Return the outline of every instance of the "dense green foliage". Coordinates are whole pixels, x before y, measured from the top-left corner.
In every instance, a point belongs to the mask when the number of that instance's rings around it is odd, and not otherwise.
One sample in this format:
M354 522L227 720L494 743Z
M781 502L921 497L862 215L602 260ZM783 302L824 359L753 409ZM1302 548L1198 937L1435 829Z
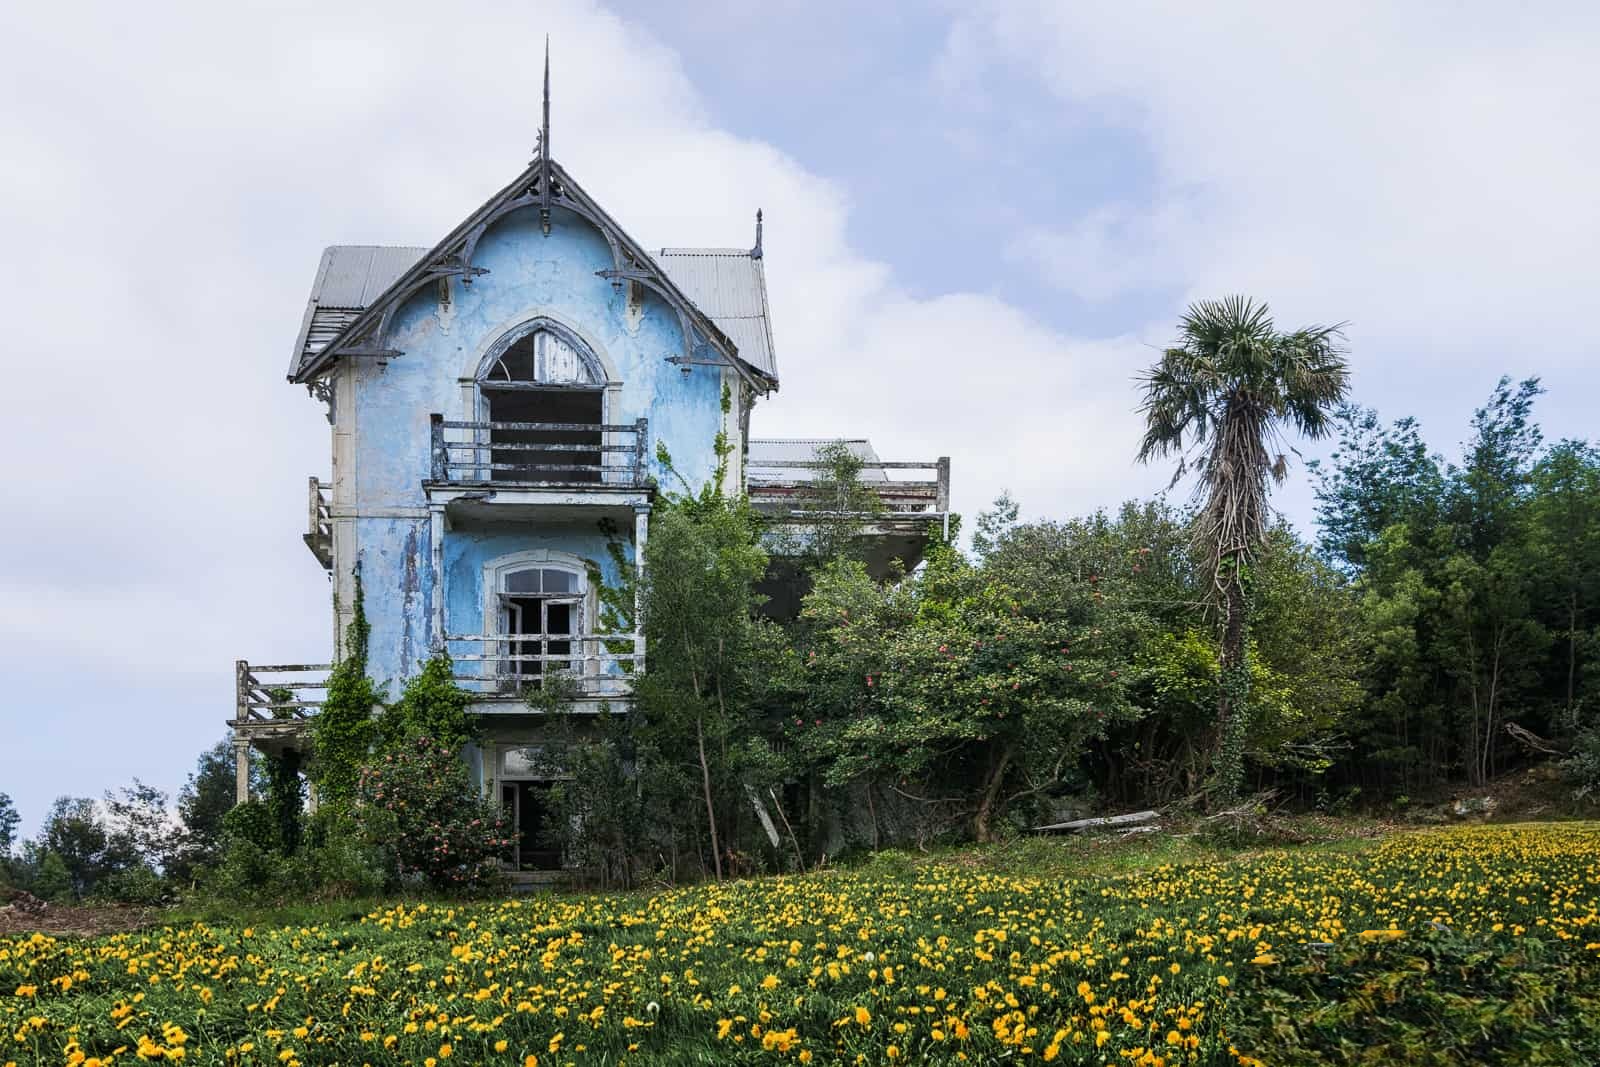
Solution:
M317 754L315 774L321 803L335 807L347 805L354 793L361 765L376 741L378 728L372 711L380 704L381 694L367 673L367 645L371 627L366 617L359 569L354 576L355 597L341 652L330 674L323 704L313 721L313 746Z
M1564 441L1546 449L1532 413L1539 383L1501 381L1473 420L1473 432L1456 463L1427 452L1414 419L1384 425L1372 411L1347 407L1338 417L1340 448L1317 473L1323 551L1350 575L1370 651L1364 662L1362 715L1348 730L1353 750L1339 774L1366 788L1405 794L1456 779L1480 784L1527 757L1574 752L1569 764L1582 788L1600 783L1587 757L1600 717L1600 456L1585 442Z

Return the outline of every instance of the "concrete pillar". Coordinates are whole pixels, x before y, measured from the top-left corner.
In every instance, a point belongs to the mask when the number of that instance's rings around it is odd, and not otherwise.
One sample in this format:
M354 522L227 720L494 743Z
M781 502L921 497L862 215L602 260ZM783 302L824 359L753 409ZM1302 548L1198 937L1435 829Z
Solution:
M236 804L247 803L250 798L249 785L250 771L249 742L237 736L234 740L234 747L236 766Z
M445 514L443 505L430 505L430 537L432 578L431 609L431 642L434 650L448 651L445 641L445 602L443 548L445 529Z
M634 650L635 654L634 666L636 670L643 670L645 665L645 638L643 628L643 595L644 559L648 536L649 506L640 505L635 507L635 520L634 543L636 573Z

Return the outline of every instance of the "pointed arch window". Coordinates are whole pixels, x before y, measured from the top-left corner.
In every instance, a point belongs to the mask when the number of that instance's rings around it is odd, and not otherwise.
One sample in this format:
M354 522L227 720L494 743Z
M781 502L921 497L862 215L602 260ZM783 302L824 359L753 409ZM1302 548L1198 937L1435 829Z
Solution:
M603 388L605 382L594 357L572 339L550 328L537 328L515 340L495 357L483 377L482 383L491 389L504 383L520 383L551 387Z
M557 324L541 318L509 335L486 357L478 382L484 413L490 424L491 480L530 484L578 484L602 482L603 434L606 378L598 360L576 335Z

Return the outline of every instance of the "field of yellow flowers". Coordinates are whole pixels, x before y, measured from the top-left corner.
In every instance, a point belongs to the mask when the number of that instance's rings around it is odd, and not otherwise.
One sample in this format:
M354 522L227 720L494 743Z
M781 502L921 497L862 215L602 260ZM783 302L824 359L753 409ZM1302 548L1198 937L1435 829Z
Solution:
M927 1063L1055 1062L1065 1064L1600 1063L1600 825L1577 823L1455 829L1395 836L1361 850L1309 850L1079 879L1044 878L929 863L900 875L845 871L632 895L534 897L487 904L398 906L335 924L282 928L193 924L74 942L37 935L0 941L0 1064L388 1064Z

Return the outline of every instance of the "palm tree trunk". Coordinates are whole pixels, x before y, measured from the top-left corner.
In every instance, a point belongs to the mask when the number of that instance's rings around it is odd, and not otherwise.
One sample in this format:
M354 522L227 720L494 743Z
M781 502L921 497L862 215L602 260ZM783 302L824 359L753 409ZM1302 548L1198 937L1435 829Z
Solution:
M1240 553L1235 552L1224 558L1220 573L1223 613L1219 663L1220 672L1217 713L1217 769L1221 799L1228 801L1238 798L1243 782L1243 721L1249 689L1248 665L1246 661L1247 603L1244 587L1243 561Z

